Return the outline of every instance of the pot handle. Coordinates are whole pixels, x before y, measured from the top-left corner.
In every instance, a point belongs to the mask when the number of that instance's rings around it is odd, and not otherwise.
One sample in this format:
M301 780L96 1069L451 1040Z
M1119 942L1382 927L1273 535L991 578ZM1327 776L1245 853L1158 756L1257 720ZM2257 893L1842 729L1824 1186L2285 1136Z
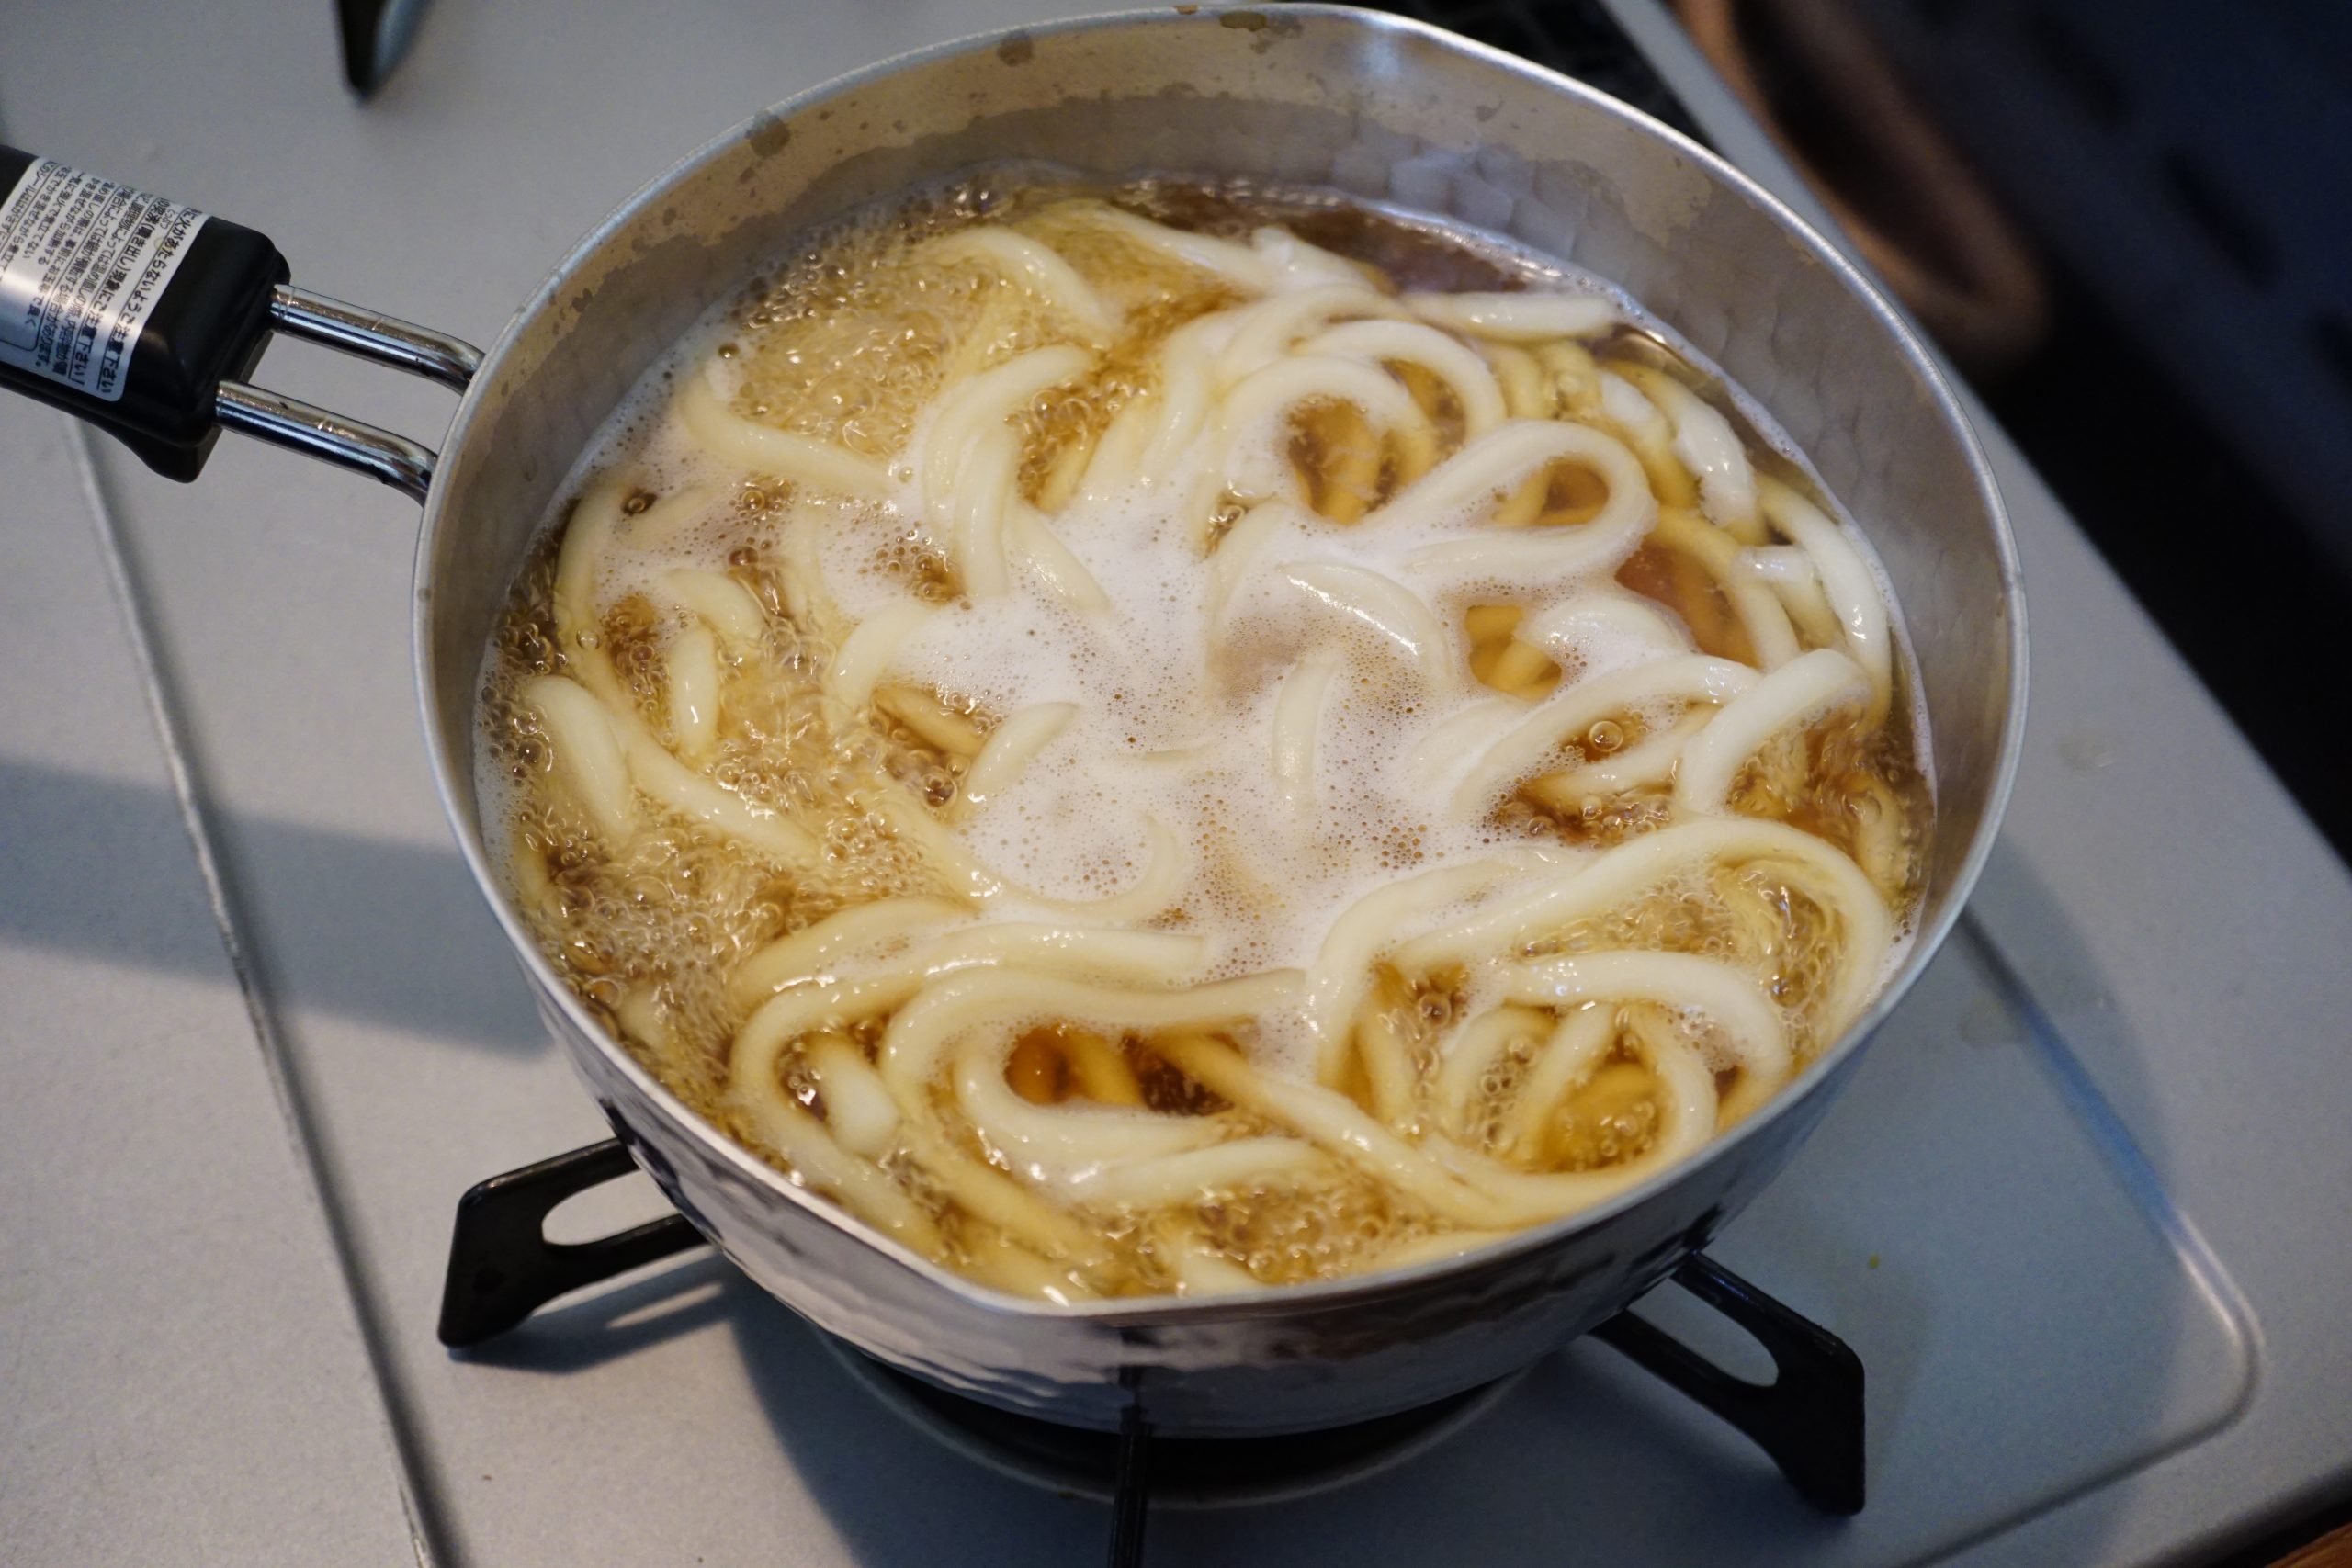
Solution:
M275 331L430 378L462 393L481 363L481 352L457 338L292 288L288 262L264 234L0 144L0 386L67 411L122 441L153 470L181 482L195 479L224 427L369 475L423 502L437 458L432 450L410 439L246 383Z

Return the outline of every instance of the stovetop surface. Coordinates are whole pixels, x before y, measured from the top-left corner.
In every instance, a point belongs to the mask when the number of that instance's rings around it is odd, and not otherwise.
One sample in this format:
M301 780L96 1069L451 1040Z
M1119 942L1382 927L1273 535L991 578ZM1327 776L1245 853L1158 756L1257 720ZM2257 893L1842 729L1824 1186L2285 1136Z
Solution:
M1002 1480L909 1433L783 1308L704 1257L555 1308L494 1348L453 1359L433 1338L439 1267L454 1199L472 1180L600 1135L447 838L417 737L406 638L414 511L394 494L231 440L195 489L170 487L42 411L14 404L0 422L0 1527L26 1562L1087 1563L1102 1555L1105 1510ZM2034 631L2033 722L2013 812L1971 913L1791 1170L1713 1248L1725 1262L1849 1341L1870 1368L1871 1506L1847 1523L1811 1514L1748 1447L1599 1345L1569 1346L1460 1435L1364 1487L1255 1510L1155 1518L1153 1562L2185 1562L2352 1488L2352 1350L2334 1326L2352 1295L2346 1045L2352 883L1995 430L1985 431L2023 547ZM1035 0L779 7L724 0L632 9L441 1L390 86L362 108L336 83L331 12L222 0L198 28L152 28L122 0L12 14L0 67L0 133L272 233L305 285L488 342L550 264L624 193L750 109L888 52L1060 9ZM263 383L429 438L447 419L447 397L288 344L265 361ZM1785 173L1646 0L1613 5L1713 141L1786 194ZM632 1200L598 1196L558 1215L571 1235L656 1211L649 1185Z

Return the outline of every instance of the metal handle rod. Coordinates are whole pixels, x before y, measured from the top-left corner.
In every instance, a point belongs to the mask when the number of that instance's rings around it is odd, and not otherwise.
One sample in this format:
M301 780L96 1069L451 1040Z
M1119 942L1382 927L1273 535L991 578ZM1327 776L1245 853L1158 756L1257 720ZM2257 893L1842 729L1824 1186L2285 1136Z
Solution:
M374 478L404 492L421 504L425 500L436 458L435 451L405 437L286 396L226 379L218 385L213 413L220 425Z
M413 440L300 400L233 380L221 380L214 397L213 415L220 426L373 477L424 503L437 457L433 450ZM422 376L462 393L484 357L479 349L451 335L279 283L273 288L267 311L276 329L376 363Z
M267 310L276 330L428 378L463 393L484 358L481 351L454 336L284 284L274 287Z

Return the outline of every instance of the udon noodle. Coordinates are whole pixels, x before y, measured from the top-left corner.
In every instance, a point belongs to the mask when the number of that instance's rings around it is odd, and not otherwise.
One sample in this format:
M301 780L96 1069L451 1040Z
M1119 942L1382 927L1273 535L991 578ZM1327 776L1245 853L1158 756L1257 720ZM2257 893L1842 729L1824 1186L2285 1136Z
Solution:
M998 1289L1066 1303L1103 1294L1214 1294L1347 1276L1453 1255L1592 1206L1675 1164L1764 1104L1869 1007L1902 942L1919 883L1930 799L1897 624L1870 554L1758 414L1623 299L1492 244L1322 199L1151 181L1104 191L999 172L823 232L657 370L586 459L514 598L490 662L483 758L520 906L567 982L663 1082L741 1143L885 1235Z

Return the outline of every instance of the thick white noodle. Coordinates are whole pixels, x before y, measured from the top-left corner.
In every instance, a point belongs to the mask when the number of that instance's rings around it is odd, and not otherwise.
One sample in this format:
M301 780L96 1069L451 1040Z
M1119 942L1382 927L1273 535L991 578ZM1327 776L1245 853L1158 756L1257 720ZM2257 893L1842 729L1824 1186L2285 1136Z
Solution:
M629 487L609 475L588 487L573 508L559 550L550 606L566 657L577 651L586 655L585 663L601 670L608 668L591 643L601 619L595 599L605 556L624 515L622 507Z
M1232 328L1214 363L1216 385L1227 388L1289 352L1295 341L1342 317L1394 319L1400 313L1396 305L1359 279L1353 282L1329 283L1275 295L1232 312Z
M1826 1040L1857 1017L1879 979L1880 966L1894 936L1894 921L1884 900L1858 865L1826 841L1784 824L1744 818L1712 818L1670 824L1582 861L1545 871L1457 922L1401 944L1391 957L1399 969L1411 975L1510 951L1622 906L1662 882L1700 865L1766 858L1803 868L1797 887L1834 913L1841 927L1837 976L1821 1002L1816 1024Z
M893 1146L900 1117L897 1104L862 1051L842 1035L821 1035L811 1041L805 1052L805 1062L822 1102L824 1124L842 1147L869 1160L877 1160Z
M883 468L839 445L768 426L735 413L707 374L688 375L675 409L685 432L698 446L732 467L781 479L822 492L877 500L888 492L888 479Z
M816 840L797 827L709 781L671 754L640 716L588 629L596 624L590 605L580 622L582 582L596 581L593 547L568 537L555 574L555 626L568 657L581 675L578 686L595 700L638 786L661 804L771 861L809 861L816 856ZM569 697L557 700L575 708Z
M1538 343L1555 339L1589 337L1606 331L1621 318L1615 303L1600 296L1531 291L1500 293L1407 293L1404 303L1431 324L1505 343Z
M1651 649L1681 654L1693 647L1688 631L1676 617L1651 601L1605 587L1577 593L1527 617L1515 632L1519 639L1546 650L1570 654L1589 668L1591 661L1586 651L1596 640L1639 645Z
M1652 1169L1673 1162L1709 1139L1718 1130L1725 1109L1720 1101L1714 1071L1703 1057L1657 1009L1634 1008L1627 1014L1627 1037L1635 1054L1657 1079L1657 1100L1668 1123L1645 1156Z
M1011 573L1005 547L1005 512L1013 499L1021 450L1010 430L999 429L985 432L973 445L958 472L946 517L952 555L964 585L972 596L983 599L1003 595L1011 589Z
M1609 548L1628 548L1656 520L1656 502L1639 462L1621 442L1589 427L1544 421L1510 421L1471 442L1364 519L1362 526L1430 526L1482 507L1554 462L1573 461L1591 468L1606 485L1609 498L1596 515L1580 525L1541 532L1609 541ZM1594 546L1596 558L1607 551Z
M831 637L838 634L842 617L830 588L821 558L822 534L828 514L823 509L802 502L789 511L780 532L779 546L784 566L778 584L786 611L795 624Z
M1577 767L1555 776L1547 787L1560 795L1606 797L1670 779L1689 740L1710 722L1718 709L1699 705L1622 751L1601 754Z
M932 1218L879 1168L840 1145L818 1119L794 1101L780 1095L744 1111L755 1136L779 1155L802 1184L831 1195L859 1218L920 1251L936 1254L944 1243Z
M1062 1306L1098 1298L1101 1293L1081 1282L1069 1266L1049 1260L1044 1256L1001 1235L992 1235L967 1243L965 1258L975 1278L1011 1294L1044 1300Z
M1674 428L1672 450L1697 479L1702 511L1717 525L1737 530L1752 528L1758 509L1757 478L1740 441L1724 417L1690 389L1661 372L1644 378L1643 389Z
M1167 1244L1160 1251L1176 1277L1176 1293L1181 1297L1221 1296L1264 1289L1250 1272L1231 1261L1197 1235L1184 1235Z
M1310 355L1326 355L1373 362L1403 362L1418 365L1432 372L1452 389L1464 414L1465 436L1475 438L1500 424L1506 417L1505 400L1493 375L1479 355L1446 333L1417 322L1392 321L1360 321L1329 329L1303 344L1298 352Z
M1544 1134L1562 1100L1593 1077L1618 1034L1615 1009L1599 1002L1571 1009L1559 1019L1518 1086L1509 1117L1505 1145L1524 1159L1539 1156Z
M1364 268L1336 254L1315 245L1279 227L1266 226L1252 231L1249 243L1274 270L1275 277L1271 287L1283 292L1334 283L1365 284L1369 277Z
M1081 376L1091 362L1086 351L1068 344L1031 350L960 383L945 394L932 412L918 444L918 478L927 513L944 511L978 442L989 433L1001 429L1046 390Z
M1589 350L1573 342L1563 340L1539 345L1532 354L1548 397L1548 408L1558 408L1566 417L1583 418L1598 412L1600 400L1599 366Z
M717 571L678 567L662 572L650 586L653 597L664 606L697 617L708 625L729 651L740 655L758 649L766 632L766 615L750 591L735 580Z
M1218 1194L1285 1182L1329 1170L1329 1159L1312 1145L1289 1137L1245 1137L1154 1158L1123 1159L1069 1176L1063 1182L1074 1201L1105 1206L1148 1208L1196 1203Z
M1436 1084L1436 1100L1446 1125L1457 1137L1468 1134L1470 1111L1485 1095L1485 1083L1509 1052L1517 1047L1544 1039L1555 1024L1546 1013L1531 1008L1500 1005L1480 1012L1454 1030L1441 1046L1441 1061Z
M918 443L918 480L927 517L935 528L944 522L957 570L968 590L981 598L1001 594L1011 586L1003 540L1006 510L1012 504L1022 450L1008 423L1046 391L1082 375L1091 361L1086 352L1068 344L1033 350L964 382L941 400Z
M1213 314L1194 320L1170 333L1159 355L1159 381L1148 437L1136 461L1141 478L1155 482L1177 467L1210 417L1216 395L1213 367L1216 355L1231 328L1231 317Z
M917 932L968 919L970 908L953 900L926 897L888 897L843 909L763 945L738 965L729 980L730 997L744 1006L794 983L836 978L842 971L840 960L901 944Z
M1276 360L1251 374L1231 389L1216 409L1214 421L1218 450L1227 456L1224 467L1227 486L1241 493L1262 498L1288 490L1287 467L1275 442L1267 440L1273 421L1299 403L1318 400L1350 403L1361 409L1377 429L1387 431L1420 427L1426 423L1419 407L1404 386L1375 366L1332 356L1295 355Z
M840 930L842 916L797 935L798 939L832 935L834 942L813 943L818 960L789 969L781 956L765 965L762 979L780 979L786 987L754 1010L734 1040L729 1070L737 1096L747 1102L774 1093L775 1062L790 1042L888 1010L949 976L1020 964L1049 965L1059 975L1123 983L1172 985L1199 967L1205 942L1182 933L1000 925L967 926L929 943L920 943L853 980L833 980L833 958L846 950L871 948L933 922L933 908L901 912L894 931ZM774 953L797 939L788 936L762 954ZM891 900L904 905L936 905L936 900ZM740 982L730 988L740 998L751 988Z
M1300 976L1295 970L1272 970L1180 990L1143 990L1083 983L1037 972L1007 968L968 971L939 981L899 1008L886 1029L878 1062L883 1077L909 1114L932 1115L930 1089L950 1046L968 1031L1001 1028L1043 1019L1060 1020L1118 1032L1216 1027L1246 1022L1294 1008L1299 1003Z
M1429 728L1406 757L1402 775L1417 796L1427 797L1445 793L1450 782L1525 719L1535 705L1530 699L1499 694L1469 703Z
M1787 1077L1792 1058L1791 1040L1780 1012L1750 975L1726 963L1687 953L1630 951L1577 953L1506 965L1502 972L1502 993L1512 1002L1561 1008L1597 1002L1650 1001L1702 1013L1715 1022L1742 1070L1767 1091Z
M678 761L633 712L616 714L605 705L628 761L631 775L639 789L673 812L693 820L769 860L807 863L819 857L818 841L796 824L759 808Z
M635 829L637 815L626 757L605 705L578 683L563 676L538 676L525 684L519 693L522 704L539 716L558 776L609 844L624 841Z
M1670 452L1674 434L1671 423L1632 382L1611 370L1599 372L1600 392L1600 415L1625 432L1627 438L1638 446Z
M1678 806L1693 812L1721 811L1738 771L1757 750L1780 732L1835 706L1868 698L1870 688L1862 671L1840 650L1823 649L1805 653L1770 673L1723 707L1713 721L1686 748L1677 771L1675 796Z
M989 921L956 930L918 948L910 958L929 979L960 969L986 965L1023 965L1090 981L1164 985L1177 984L1194 975L1205 962L1210 943L1205 936L1187 932L1010 921Z
M1766 671L1776 671L1795 659L1801 650L1786 611L1778 595L1767 586L1735 574L1721 584L1756 649L1758 666Z
M614 1007L615 1017L623 1033L665 1055L676 1049L676 1038L659 998L650 987L636 986L625 991ZM546 871L542 863L541 874Z
M1085 221L1117 233L1138 245L1186 265L1213 274L1237 288L1252 294L1264 291L1277 281L1276 268L1269 260L1246 244L1170 228L1103 204L1087 203L1082 216Z
M1141 454L1154 435L1161 400L1155 395L1132 397L1119 410L1097 443L1078 486L1078 500L1096 505L1125 491L1137 478Z
M1047 520L1028 503L1016 498L1011 502L1005 514L1005 544L1011 554L1022 560L1048 594L1080 615L1103 615L1112 609L1112 601L1096 579L1054 531Z
M706 483L684 485L656 499L652 503L627 519L628 544L636 550L656 551L673 547L689 531L702 524L723 492L720 486Z
M1493 372L1503 393L1509 416L1522 419L1549 419L1555 414L1555 400L1550 382L1538 360L1526 350L1511 345L1480 339L1477 347Z
M1768 519L1812 557L1824 592L1845 632L1847 651L1869 676L1872 693L1873 719L1885 712L1892 682L1892 646L1886 605L1874 575L1839 525L1788 486L1767 478L1759 489Z
M1752 547L1742 551L1739 558L1744 569L1756 580L1780 585L1796 581L1817 586L1818 574L1811 555L1800 547L1792 545Z
M665 693L671 733L676 749L687 761L700 762L707 760L717 745L722 678L717 639L708 626L697 624L673 637L664 654Z
M959 1108L989 1145L1013 1164L1017 1173L1035 1182L1056 1182L1136 1158L1152 1158L1197 1149L1224 1140L1228 1130L1213 1118L1078 1102L1039 1106L1012 1089L1005 1077L1008 1053L1018 1031L968 1036L954 1053L953 1080Z
M886 606L862 623L843 640L825 675L828 692L853 711L863 709L871 698L874 688L901 648L933 616L934 607L917 601L902 601Z
M1630 1036L1634 1051L1654 1076L1662 1124L1643 1153L1596 1170L1536 1174L1521 1172L1442 1139L1430 1139L1430 1151L1446 1168L1476 1183L1524 1224L1588 1207L1633 1186L1687 1156L1713 1135L1723 1119L1713 1074L1699 1053L1668 1029L1649 1027L1638 1009Z
M1415 550L1408 558L1408 566L1454 578L1532 586L1554 582L1563 578L1606 570L1620 562L1645 530L1640 523L1606 530L1590 524L1561 527L1486 529L1465 537L1442 541Z
M1334 1089L1256 1072L1231 1048L1203 1036L1162 1041L1159 1050L1189 1077L1237 1106L1279 1122L1341 1159L1405 1191L1454 1224L1489 1227L1522 1223L1482 1191L1454 1175Z
M1116 892L1094 898L1061 898L1020 886L981 861L956 834L896 779L877 783L868 805L896 833L916 845L934 871L964 896L977 901L1000 899L1108 924L1147 920L1165 911L1182 895L1191 863L1182 843L1156 818L1144 818L1144 863L1133 879Z
M976 226L932 243L931 256L946 264L966 263L980 265L1040 299L1080 328L1081 334L1095 339L1108 338L1116 329L1119 317L1059 254L1036 240L1001 226Z
M1510 873L1509 863L1495 860L1436 868L1386 885L1353 902L1330 924L1305 980L1306 1016L1317 1040L1317 1076L1327 1080L1336 1072L1358 1009L1374 986L1373 964L1383 950L1399 941L1401 929L1487 890Z
M786 988L756 1009L738 1030L729 1051L729 1098L741 1108L756 1111L792 1101L780 1084L776 1068L786 1046L821 1030L838 1031L905 1004L922 984L918 974L900 972L868 980L820 982Z
M1299 661L1283 679L1272 709L1271 766L1278 797L1285 808L1296 813L1312 812L1319 799L1316 765L1317 741L1330 688L1343 662L1329 650L1314 652Z
M1459 817L1480 812L1562 744L1577 745L1594 723L1638 709L1647 710L1676 703L1725 704L1758 683L1755 672L1747 665L1698 654L1684 654L1643 664L1584 682L1550 697L1485 750L1453 787L1449 808Z
M1051 743L1079 713L1078 705L1067 702L1047 702L1027 706L1000 722L963 776L961 797L967 807L981 807L1015 781L1042 750Z
M968 1153L928 1116L909 1113L901 1127L901 1141L934 1185L985 1224L995 1227L1009 1239L1046 1258L1067 1260L1076 1269L1091 1269L1109 1260L1110 1247L1099 1232L1024 1185Z
M1210 558L1209 580L1204 605L1205 624L1213 634L1223 621L1225 614L1255 556L1279 530L1302 524L1306 514L1290 502L1273 501L1260 503L1234 524L1216 547Z
M820 848L802 828L752 805L730 790L724 790L671 754L635 715L623 715L614 727L621 735L621 750L628 754L628 772L639 788L674 812L770 861L816 862Z
M607 482L594 488L577 507L560 552L551 599L559 643L581 686L598 702L636 786L668 809L695 820L765 858L801 863L816 858L817 840L791 821L756 807L680 761L657 739L621 684L595 634L599 622L593 598L603 551L620 515L616 487Z
M1431 687L1442 689L1455 681L1454 649L1434 612L1419 596L1394 579L1366 567L1338 561L1297 561L1276 568L1283 580L1321 607L1334 611L1375 634L1399 649Z
M1268 1289L1247 1269L1232 1261L1193 1226L1172 1227L1163 1223L1154 1247L1156 1254L1167 1259L1177 1279L1177 1293L1181 1296L1224 1296Z
M1773 546L1743 549L1736 559L1736 568L1754 581L1767 584L1779 599L1793 628L1804 641L1817 647L1845 647L1848 639L1844 629L1823 592L1813 558L1797 546Z

